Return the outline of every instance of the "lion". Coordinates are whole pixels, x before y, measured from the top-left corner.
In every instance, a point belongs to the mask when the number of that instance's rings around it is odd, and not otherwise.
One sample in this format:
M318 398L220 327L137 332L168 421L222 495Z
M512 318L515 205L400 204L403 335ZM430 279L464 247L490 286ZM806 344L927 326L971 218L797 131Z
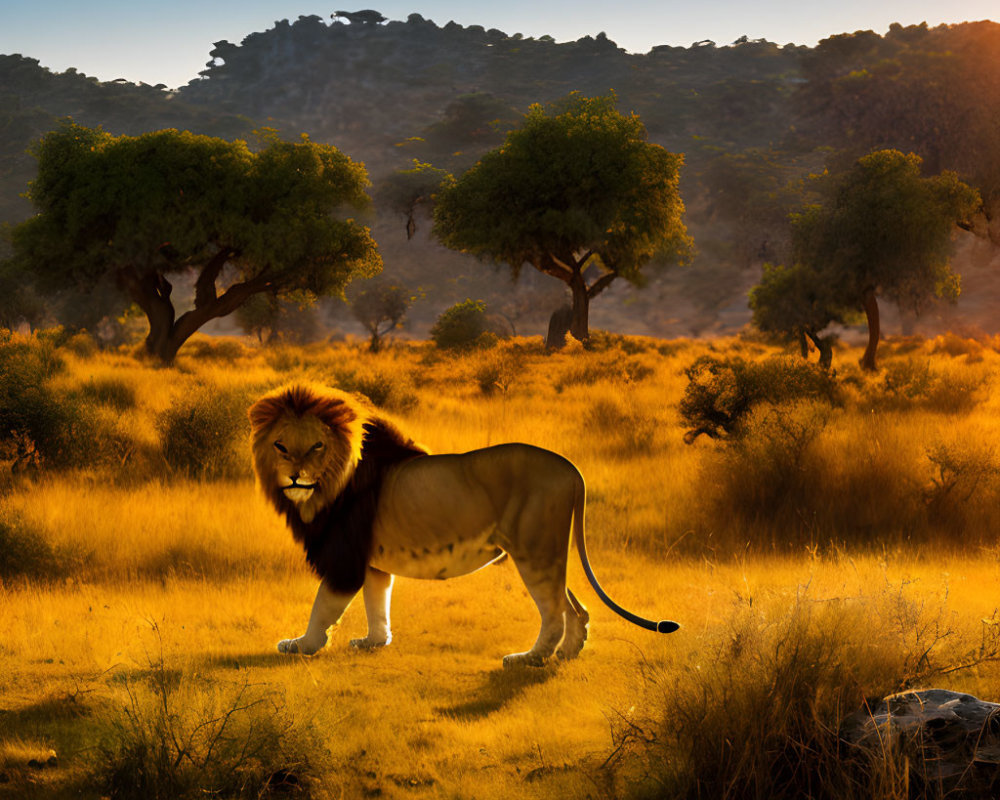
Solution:
M337 623L357 593L362 591L368 626L367 636L349 642L355 648L376 648L390 644L390 597L394 576L438 580L469 574L509 554L541 616L541 629L531 649L504 657L503 666L541 666L553 655L571 659L580 653L588 636L589 613L565 583L571 530L586 575L601 600L617 613L641 627L667 634L679 628L677 622L647 620L621 608L603 591L590 566L584 540L585 481L578 469L562 455L524 443L503 444L460 454L431 455L380 414L368 412L344 392L294 384L265 395L250 407L253 462L259 485L305 551L306 559L321 580L304 635L278 642L279 652L312 655L327 644L327 629Z

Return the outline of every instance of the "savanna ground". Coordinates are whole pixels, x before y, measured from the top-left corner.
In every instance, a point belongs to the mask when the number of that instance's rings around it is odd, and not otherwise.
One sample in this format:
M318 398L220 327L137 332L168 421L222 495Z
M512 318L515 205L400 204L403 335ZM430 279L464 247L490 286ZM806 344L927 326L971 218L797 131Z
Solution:
M126 353L99 353L87 338L44 334L0 339L7 418L36 432L8 440L0 515L0 798L106 797L123 798L304 796L318 798L901 797L934 795L913 753L846 754L836 735L841 719L866 701L903 688L938 686L1000 700L997 627L1000 578L997 342L948 338L888 341L878 375L857 371L858 351L837 349L833 391L822 397L759 403L731 439L685 442L679 405L698 356L797 365L774 347L749 340L677 341L597 336L595 348L546 355L539 340L514 340L459 356L403 342L374 355L353 344L257 348L232 340L195 339L171 368L155 368ZM346 641L365 632L363 607L354 605L315 657L279 656L275 643L304 630L316 582L280 521L257 494L249 469L245 408L261 392L298 378L361 392L435 452L461 451L508 441L526 441L564 453L588 480L588 541L596 573L615 600L646 617L677 619L682 630L665 637L632 627L600 604L572 556L569 583L592 613L591 638L579 659L534 670L501 670L501 656L532 644L538 614L509 561L445 583L397 580L393 601L394 643L379 652L353 652Z

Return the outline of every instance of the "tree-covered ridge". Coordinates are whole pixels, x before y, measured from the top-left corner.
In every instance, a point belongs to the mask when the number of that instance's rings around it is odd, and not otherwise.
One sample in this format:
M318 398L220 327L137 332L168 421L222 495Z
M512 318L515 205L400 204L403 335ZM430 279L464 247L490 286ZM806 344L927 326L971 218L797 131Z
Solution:
M209 107L190 105L175 94L166 92L163 85L132 84L123 80L103 82L72 69L59 74L42 67L37 60L17 54L0 55L0 222L20 221L30 213L30 205L19 196L36 173L36 163L27 151L30 144L57 127L61 118L68 117L85 126L102 126L113 133L134 135L164 128L177 128L230 139L249 136L253 127L247 118Z
M385 24L325 22L318 16L303 16L293 23L283 20L264 33L253 33L237 45L226 41L216 42L203 77L185 86L181 94L192 102L222 104L252 115L294 120L317 134L351 136L361 118L381 123L363 126L370 137L373 130L389 144L434 123L442 108L458 94L488 91L524 109L533 102L550 102L574 90L590 96L613 90L644 117L654 135L685 135L707 131L691 129L689 117L718 111L719 130L730 130L733 122L769 112L798 72L798 47L746 40L722 49L704 41L688 48L656 47L647 55L628 54L602 33L559 44L550 37L528 38L474 25L465 27L452 22L441 27L415 13L404 22L390 21Z
M698 248L690 270L651 274L653 287L630 297L627 312L616 289L601 308L621 310L613 325L636 320L635 331L698 333L749 318L744 294L759 279L763 263L791 264L790 214L809 201L809 174L842 171L874 148L918 154L928 176L949 169L980 192L985 206L967 225L977 233L1000 241L1000 158L994 109L1000 104L1000 24L985 22L931 27L894 25L883 35L868 31L833 35L814 48L742 38L728 45L702 41L687 47L658 46L645 54L629 54L602 34L563 43L452 23L441 26L414 13L404 22L338 11L330 20L315 15L281 22L238 43L216 42L201 77L175 92L117 82L102 83L71 72L57 75L20 56L0 56L0 222L26 218L31 207L20 197L35 167L23 150L62 116L118 134L171 127L230 138L246 138L258 120L293 138L303 131L364 163L374 184L375 233L391 280L426 290L442 308L469 295L509 292L483 269L429 243L426 194L417 191L402 210L384 200L394 196L393 176L418 162L459 176L501 141L533 103L552 103L574 90L591 97L615 92L621 112L639 114L651 141L685 157L680 179L687 227ZM683 304L684 329L666 327ZM673 296L674 310L663 311L663 296Z

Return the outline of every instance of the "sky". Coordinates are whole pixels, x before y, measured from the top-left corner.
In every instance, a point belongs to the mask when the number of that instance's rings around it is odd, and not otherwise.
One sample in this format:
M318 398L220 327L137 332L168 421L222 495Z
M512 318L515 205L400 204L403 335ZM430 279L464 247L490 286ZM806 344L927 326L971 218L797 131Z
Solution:
M811 0L623 0L614 3L589 0L507 0L503 2L476 0L365 0L363 5L323 6L312 0L170 0L0 0L0 53L27 55L57 73L71 68L104 81L119 79L178 88L204 70L213 42L225 39L238 44L247 34L272 28L275 21L316 14L328 22L333 11L374 8L390 19L403 20L415 12L441 26L452 20L464 26L475 24L532 37L551 35L561 43L602 32L629 52L644 53L659 44L686 46L708 38L723 46L743 35L777 42L811 45L832 34L870 29L883 34L892 22L932 25L1000 18L995 0L881 0L845 0L818 2Z

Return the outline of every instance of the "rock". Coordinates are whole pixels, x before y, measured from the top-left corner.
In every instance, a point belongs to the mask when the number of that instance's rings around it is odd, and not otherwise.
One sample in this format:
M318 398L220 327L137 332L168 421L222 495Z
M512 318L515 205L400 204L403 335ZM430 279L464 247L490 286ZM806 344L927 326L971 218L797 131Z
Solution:
M885 698L877 704L858 710L845 719L840 730L841 738L855 749L855 755L864 750L871 756L882 758L891 753L903 753L910 759L911 767L921 773L923 780L944 790L986 796L982 792L1000 787L1000 704L981 700L971 695L940 689L901 692Z

